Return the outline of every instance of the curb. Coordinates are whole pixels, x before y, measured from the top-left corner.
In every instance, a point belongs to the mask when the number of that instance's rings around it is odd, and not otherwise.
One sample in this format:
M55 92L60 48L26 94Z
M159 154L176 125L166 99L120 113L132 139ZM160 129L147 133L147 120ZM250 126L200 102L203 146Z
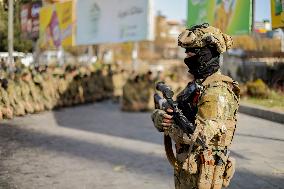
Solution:
M267 109L258 106L245 104L241 103L240 107L239 108L239 112L242 113L257 117L268 120L280 123L284 123L284 112L280 112L274 111Z

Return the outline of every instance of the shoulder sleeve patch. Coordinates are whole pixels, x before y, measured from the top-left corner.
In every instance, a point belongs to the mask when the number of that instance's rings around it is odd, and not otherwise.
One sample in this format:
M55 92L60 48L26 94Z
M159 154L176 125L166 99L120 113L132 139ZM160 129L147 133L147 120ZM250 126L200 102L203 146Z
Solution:
M202 98L199 103L198 109L198 113L197 114L201 117L206 119L210 119L215 118L217 117L218 105L217 99L215 95L207 95L203 97Z

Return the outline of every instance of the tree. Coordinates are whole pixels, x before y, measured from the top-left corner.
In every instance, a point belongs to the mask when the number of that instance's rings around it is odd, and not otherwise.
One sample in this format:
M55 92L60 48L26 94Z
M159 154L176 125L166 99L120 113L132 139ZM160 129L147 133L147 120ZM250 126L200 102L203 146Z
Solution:
M24 3L30 2L32 1L23 0L21 1L15 1L14 4L14 49L15 51L24 52L31 52L32 50L32 42L31 40L23 39L21 37L21 28L20 17L21 5ZM0 42L1 40L0 47L0 52L4 52L8 51L8 45L7 41L8 31L8 12L6 2L7 1L3 1L3 4L0 3Z

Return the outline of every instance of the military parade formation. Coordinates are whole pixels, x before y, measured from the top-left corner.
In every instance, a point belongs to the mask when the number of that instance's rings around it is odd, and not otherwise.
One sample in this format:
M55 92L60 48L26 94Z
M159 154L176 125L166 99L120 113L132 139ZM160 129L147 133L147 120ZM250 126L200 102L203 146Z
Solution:
M62 107L71 106L79 104L98 101L112 97L114 89L110 71L107 67L97 68L92 65L74 65L68 64L60 67L55 65L43 66L34 66L26 67L18 63L13 71L8 71L8 69L2 69L1 76L0 115L0 119L11 119L16 116L23 116L27 114L38 113L46 110L50 110ZM5 67L3 61L2 68Z
M68 64L61 66L54 64L48 65L34 65L27 67L18 62L13 69L8 68L3 60L1 66L0 80L1 84L0 91L0 120L7 119L11 119L16 116L23 116L27 114L31 114L75 105L100 101L108 99L120 103L122 111L144 111L153 109L153 104L152 99L154 84L157 79L152 76L152 72L148 72L143 74L139 74L122 69L116 66L98 63L85 65L79 64ZM142 92L137 93L138 90Z

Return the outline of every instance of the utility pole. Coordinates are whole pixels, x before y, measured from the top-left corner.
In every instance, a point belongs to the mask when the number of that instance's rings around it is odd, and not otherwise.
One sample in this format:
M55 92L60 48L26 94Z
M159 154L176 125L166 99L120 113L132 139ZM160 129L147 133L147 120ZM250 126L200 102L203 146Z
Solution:
M132 56L132 67L133 71L137 71L138 65L138 55L139 45L137 41L133 43Z
M254 28L255 22L254 24L255 20L255 0L252 0L252 19L251 28L253 35L254 33Z
M8 11L8 51L9 55L8 62L10 69L14 63L13 52L13 43L14 39L13 22L13 14L14 10L12 9L14 9L13 0L9 0Z

